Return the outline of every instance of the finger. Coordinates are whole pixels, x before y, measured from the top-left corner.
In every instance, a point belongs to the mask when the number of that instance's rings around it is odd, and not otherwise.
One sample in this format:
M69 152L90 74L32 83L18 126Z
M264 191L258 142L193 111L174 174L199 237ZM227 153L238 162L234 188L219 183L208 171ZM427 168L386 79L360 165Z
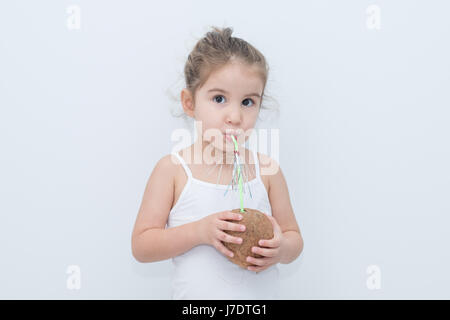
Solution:
M223 230L240 231L245 231L245 225L237 223L228 222L226 221L220 220L219 219L218 224L219 229Z
M270 249L258 247L252 247L252 252L260 255L266 257L275 257L278 253L278 249Z
M249 266L246 268L250 271L257 272L255 273L260 272L268 268L269 266Z
M280 234L275 234L273 238L271 239L261 239L264 246L271 247L278 247L281 243L281 241L282 239Z
M219 219L224 220L240 220L243 218L241 214L232 212L230 211L224 211L219 213Z
M214 247L220 252L224 255L228 257L233 257L233 252L226 248L220 241L216 241L214 244Z
M217 230L217 238L222 241L232 243L241 244L242 242L242 238L232 236L220 230Z
M264 266L268 264L271 260L271 258L253 258L255 257L248 256L246 259L246 261L256 266Z
M271 239L262 239L258 241L258 245L262 247L273 248L279 247L280 243L280 241L278 238L275 238Z

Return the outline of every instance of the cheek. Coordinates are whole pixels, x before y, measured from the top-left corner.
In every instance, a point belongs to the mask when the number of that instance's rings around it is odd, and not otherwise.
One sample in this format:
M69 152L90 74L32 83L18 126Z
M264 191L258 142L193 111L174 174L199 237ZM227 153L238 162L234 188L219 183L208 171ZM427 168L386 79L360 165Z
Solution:
M198 121L202 121L205 123L209 123L213 125L215 120L217 117L217 115L214 109L207 105L200 105L196 110L195 114L196 118Z
M221 130L223 126L222 119L220 113L217 112L217 110L204 110L200 113L199 114L199 118L196 120L201 120L203 124L203 129L214 129Z
M254 127L258 118L259 112L259 110L252 110L247 113L244 118L244 122L243 124L247 130Z

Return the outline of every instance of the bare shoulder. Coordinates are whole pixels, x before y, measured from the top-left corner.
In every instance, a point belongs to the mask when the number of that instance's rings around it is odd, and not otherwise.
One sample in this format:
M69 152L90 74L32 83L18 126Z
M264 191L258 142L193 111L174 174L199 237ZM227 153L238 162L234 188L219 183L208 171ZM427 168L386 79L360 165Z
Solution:
M166 172L167 173L172 173L172 175L174 170L180 163L180 162L177 157L173 154L168 154L164 156L156 163L155 169L157 168Z
M265 154L257 152L259 163L261 176L263 180L267 181L269 192L270 190L271 184L272 184L276 175L280 175L281 174L281 170L280 169L279 164L276 160Z
M160 228L164 229L166 224L173 200L173 193L175 182L176 165L170 154L164 156L157 161L148 179L143 195L137 218L134 226L133 235L138 235L144 231L151 228Z
M171 183L174 194L174 202L177 200L176 197L180 185L184 185L187 179L184 173L184 170L180 161L179 158L172 153L166 155L160 159L154 169L160 171L162 176L166 177L167 181ZM174 203L172 203L171 208L172 208ZM181 157L180 153L178 153L180 156Z
M150 184L150 180L154 180L153 184L158 183L162 186L169 186L173 189L175 184L177 168L179 164L179 160L172 154L167 154L158 160L154 167L150 177L149 182Z
M157 163L154 170L159 170L162 174L175 183L179 174L181 167L181 163L179 159L172 153L171 153L162 157Z

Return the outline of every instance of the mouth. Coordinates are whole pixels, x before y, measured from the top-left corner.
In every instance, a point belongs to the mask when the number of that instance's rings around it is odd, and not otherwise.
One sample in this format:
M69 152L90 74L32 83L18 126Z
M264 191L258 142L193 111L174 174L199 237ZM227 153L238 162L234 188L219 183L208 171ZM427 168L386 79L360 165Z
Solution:
M237 135L235 134L231 134L225 133L224 136L227 141L232 142L233 142L232 136L234 136L234 137L237 141Z
M227 141L233 142L232 137L233 135L236 140L237 140L239 135L240 135L240 132L236 130L226 130L223 134L225 137Z

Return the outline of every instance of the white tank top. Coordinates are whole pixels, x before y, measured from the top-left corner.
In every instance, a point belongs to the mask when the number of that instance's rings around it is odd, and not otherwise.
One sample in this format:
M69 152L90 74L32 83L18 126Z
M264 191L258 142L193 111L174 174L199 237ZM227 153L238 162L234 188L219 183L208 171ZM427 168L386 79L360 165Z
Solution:
M171 279L172 293L172 299L245 299L249 300L260 299L279 299L279 271L276 264L258 273L244 269L230 261L214 247L209 245L198 245L182 254L172 258L175 269ZM186 184L183 189L177 202L170 212L167 225L168 228L199 220L213 213L240 208L240 201L238 191L226 185L211 183L193 178L190 168L177 152L172 153L179 159L188 177ZM243 194L244 207L251 208L272 215L271 207L266 189L260 177L259 164L256 151L252 151L255 163L256 177L243 185L244 195ZM246 188L250 185L250 191Z

